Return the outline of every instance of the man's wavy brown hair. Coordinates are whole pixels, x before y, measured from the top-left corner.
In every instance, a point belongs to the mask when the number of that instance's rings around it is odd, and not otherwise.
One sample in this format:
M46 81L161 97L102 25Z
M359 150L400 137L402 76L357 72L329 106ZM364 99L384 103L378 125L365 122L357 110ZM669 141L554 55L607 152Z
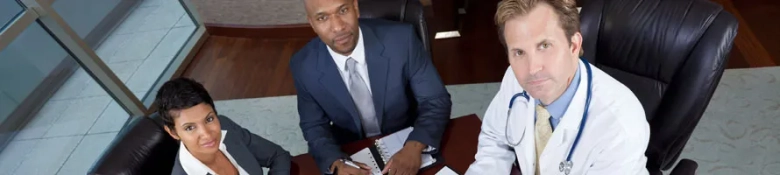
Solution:
M498 5L495 17L495 22L498 27L499 37L502 44L506 47L506 41L504 35L504 27L507 21L518 16L525 15L541 3L545 3L552 7L554 12L558 15L559 23L567 36L567 40L571 43L571 37L577 32L579 32L580 28L579 14L576 8L576 2L573 0L502 0Z

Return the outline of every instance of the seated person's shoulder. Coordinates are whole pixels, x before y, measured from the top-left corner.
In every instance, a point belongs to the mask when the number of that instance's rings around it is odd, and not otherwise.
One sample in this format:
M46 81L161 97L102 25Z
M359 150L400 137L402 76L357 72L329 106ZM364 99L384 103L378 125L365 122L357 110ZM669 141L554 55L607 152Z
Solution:
M260 136L254 133L248 131L248 130L231 119L230 118L223 115L218 115L218 118L220 122L220 126L222 131L226 131L227 138L228 137L229 137L245 139L245 137L252 135L260 137ZM232 141L237 141L235 140L229 140Z
M296 70L302 69L304 65L305 66L304 62L316 61L320 47L325 48L325 45L320 38L316 36L312 39L305 45L300 49L291 57L289 65L294 74Z
M643 133L649 129L644 109L641 103L636 96L628 87L599 69L593 69L594 78L593 87L593 98L590 111L595 116L603 117L600 122L603 122L603 128L609 128L616 131L642 131L637 133ZM588 122L592 122L590 117Z
M223 115L218 115L218 119L219 119L222 130L230 130L243 128L241 126L236 123L231 119Z
M292 56L291 62L302 61L302 59L306 59L307 57L316 56L318 50L320 46L320 45L324 45L324 43L320 38L315 36L314 38L313 38L305 45Z

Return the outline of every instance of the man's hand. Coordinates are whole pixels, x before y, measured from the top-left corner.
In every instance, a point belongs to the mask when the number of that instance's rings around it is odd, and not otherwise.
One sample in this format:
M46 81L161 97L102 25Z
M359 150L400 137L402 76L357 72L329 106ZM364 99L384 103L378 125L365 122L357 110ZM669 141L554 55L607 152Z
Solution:
M421 156L423 149L428 146L416 141L408 141L401 150L392 157L387 164L381 174L398 175L414 175L418 172L421 165Z
M361 168L356 168L345 163L339 160L337 160L332 164L331 169L336 168L337 174L338 175L371 175L370 172L370 167L362 163L358 162L352 162L354 163L360 167Z

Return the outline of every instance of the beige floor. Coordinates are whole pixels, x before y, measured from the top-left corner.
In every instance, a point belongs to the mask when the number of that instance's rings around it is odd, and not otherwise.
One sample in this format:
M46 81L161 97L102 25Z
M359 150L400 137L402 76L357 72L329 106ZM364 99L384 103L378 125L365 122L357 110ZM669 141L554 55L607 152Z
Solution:
M190 0L198 7L198 11L203 19L204 23L255 26L288 24L302 24L307 23L305 14L306 12L302 2L304 0ZM424 5L430 5L432 0L419 0Z
M305 9L303 5L303 0L191 0L198 8L200 15L205 23L216 24L242 25L255 26L288 24L302 24L307 22L305 16Z
M733 69L725 72L717 90L709 106L680 157L696 160L699 164L698 174L729 175L773 175L780 171L780 90L780 66L769 68ZM307 148L298 125L299 118L296 108L295 96L274 97L221 101L216 104L220 113L229 117L252 132L279 144L294 155L305 153ZM453 106L452 118L473 113L482 116L498 89L499 83L483 83L485 84L453 85L446 87L452 96Z

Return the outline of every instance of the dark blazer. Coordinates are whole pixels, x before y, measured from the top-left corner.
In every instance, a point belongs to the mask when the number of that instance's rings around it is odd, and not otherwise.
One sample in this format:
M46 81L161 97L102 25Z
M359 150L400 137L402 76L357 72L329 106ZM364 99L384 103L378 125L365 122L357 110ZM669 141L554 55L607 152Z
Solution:
M270 168L268 175L286 175L290 174L291 166L291 157L290 153L282 148L278 145L267 140L255 134L251 133L246 129L240 126L228 118L220 115L218 118L222 129L227 131L223 143L227 147L227 151L244 170L250 174L255 175L263 175L262 167ZM171 175L187 175L180 162L177 154L174 166Z
M442 135L450 116L451 110L450 96L443 84L427 52L416 35L413 27L407 24L376 19L359 19L359 25L362 32L372 95L382 134L389 134L411 126L415 126L408 139L417 141L438 149ZM295 82L300 120L300 125L309 149L322 172L328 172L331 164L338 159L350 157L341 151L339 145L364 138L358 111L332 57L329 53L326 46L319 38L314 38L291 58L290 66Z

